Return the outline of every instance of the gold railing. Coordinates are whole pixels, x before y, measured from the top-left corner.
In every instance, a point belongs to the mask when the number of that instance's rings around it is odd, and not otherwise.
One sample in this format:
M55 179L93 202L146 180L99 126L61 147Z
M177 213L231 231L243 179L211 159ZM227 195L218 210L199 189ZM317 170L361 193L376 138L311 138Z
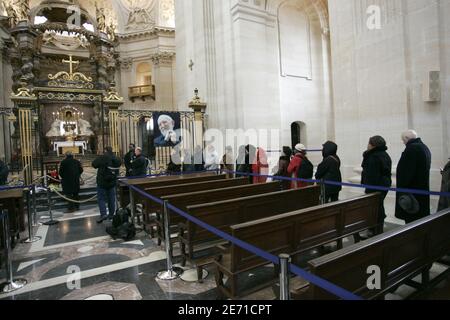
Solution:
M155 100L155 86L153 85L143 85L139 86L135 86L129 87L129 97L133 102L135 98L142 98L144 101L146 97L150 97Z

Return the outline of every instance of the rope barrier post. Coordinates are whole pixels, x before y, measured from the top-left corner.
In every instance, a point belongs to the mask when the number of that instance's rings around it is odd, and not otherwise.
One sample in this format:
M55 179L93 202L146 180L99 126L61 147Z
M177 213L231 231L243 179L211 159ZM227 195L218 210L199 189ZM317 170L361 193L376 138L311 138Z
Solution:
M28 231L29 235L28 239L25 240L24 243L33 243L38 241L42 239L41 237L35 236L33 234L33 216L31 208L31 201L30 192L32 192L32 191L31 187L25 191L26 193L27 208L28 224Z
M129 194L131 210L131 215L133 223L134 225L135 223L135 218L136 214L135 209L136 211L135 204L133 191L130 185L129 188Z
M321 190L320 202L322 206L323 205L326 204L326 187L325 180L322 179L321 182L320 186Z
M37 207L36 196L37 188L36 190L36 185L33 185L32 190L32 199L33 213L33 217L32 221L33 227L37 227L38 226L37 221Z
M184 271L180 268L174 268L172 262L171 246L170 241L171 240L170 236L170 232L169 228L170 228L168 209L168 200L165 200L163 204L164 229L165 237L165 248L167 259L167 270L162 271L157 274L157 278L161 280L174 280L178 278Z
M280 263L280 300L290 300L290 296L289 277L289 268L288 266L291 261L291 259L289 255L285 254L281 254L279 255Z
M51 192L49 187L48 178L46 175L45 180L46 189L47 193L48 205L50 217L50 220L44 223L42 225L51 226L59 224L59 221L53 219L52 205Z
M0 212L0 217L2 221L3 229L3 241L5 253L6 263L6 272L7 282L0 285L0 293L9 293L20 289L24 287L28 282L24 279L13 279L13 272L11 255L10 236L9 223L8 212L4 213L2 209Z

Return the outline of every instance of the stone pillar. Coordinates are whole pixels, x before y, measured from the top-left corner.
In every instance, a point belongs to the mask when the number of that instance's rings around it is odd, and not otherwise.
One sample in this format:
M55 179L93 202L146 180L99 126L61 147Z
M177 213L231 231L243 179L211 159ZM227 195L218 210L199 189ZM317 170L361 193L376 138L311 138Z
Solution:
M156 92L156 102L157 106L165 110L174 110L175 107L173 82L173 59L176 53L170 52L161 52L151 56L154 67L153 73L154 73Z
M195 96L189 104L189 108L193 109L194 113L194 150L198 146L204 147L203 134L204 136L204 115L207 107L206 103L202 102L198 95L198 91L199 90L195 89Z

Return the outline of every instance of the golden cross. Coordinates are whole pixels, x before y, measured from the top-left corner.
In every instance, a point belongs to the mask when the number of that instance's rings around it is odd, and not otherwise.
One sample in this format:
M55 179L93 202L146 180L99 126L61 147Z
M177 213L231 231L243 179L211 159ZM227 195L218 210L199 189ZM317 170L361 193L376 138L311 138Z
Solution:
M81 62L79 61L73 60L72 57L74 56L70 55L69 54L70 59L68 60L63 59L62 62L64 63L68 63L70 66L70 75L74 74L73 73L73 66L74 64L78 64Z

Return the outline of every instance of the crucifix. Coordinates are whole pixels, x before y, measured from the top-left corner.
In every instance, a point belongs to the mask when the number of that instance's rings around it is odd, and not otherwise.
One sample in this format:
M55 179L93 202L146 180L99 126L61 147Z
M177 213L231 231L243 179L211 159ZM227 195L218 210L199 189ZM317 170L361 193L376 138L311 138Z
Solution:
M74 56L70 55L69 56L70 59L68 60L63 59L62 62L64 63L68 63L70 66L70 75L74 74L73 73L73 66L74 64L77 65L81 62L79 61L73 60L72 57Z

